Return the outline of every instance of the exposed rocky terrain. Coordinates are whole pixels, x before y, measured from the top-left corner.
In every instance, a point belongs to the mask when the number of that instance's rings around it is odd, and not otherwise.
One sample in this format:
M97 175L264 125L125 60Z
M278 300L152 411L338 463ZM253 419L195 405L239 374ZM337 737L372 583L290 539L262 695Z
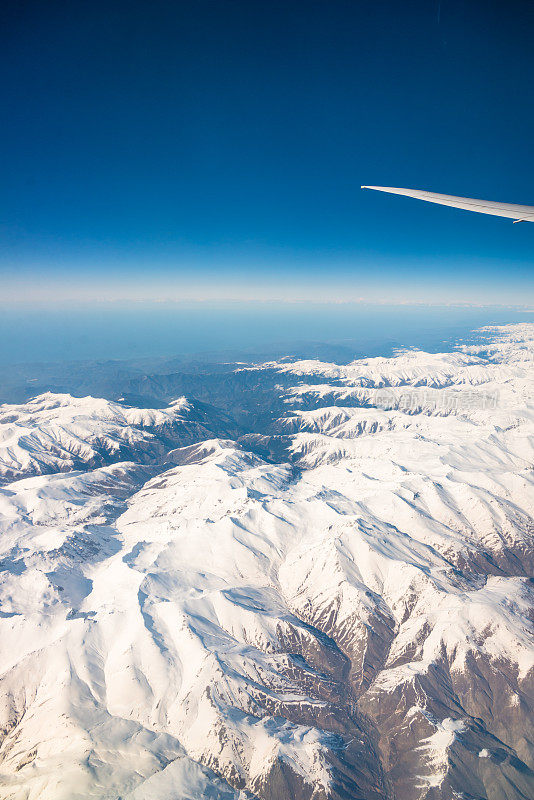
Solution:
M229 367L214 374L127 377L121 400L45 393L28 402L0 406L0 799L5 800L169 800L207 798L216 800L528 800L534 797L533 665L534 443L534 324L482 331L479 344L440 354L411 351L339 365L317 361L278 361Z

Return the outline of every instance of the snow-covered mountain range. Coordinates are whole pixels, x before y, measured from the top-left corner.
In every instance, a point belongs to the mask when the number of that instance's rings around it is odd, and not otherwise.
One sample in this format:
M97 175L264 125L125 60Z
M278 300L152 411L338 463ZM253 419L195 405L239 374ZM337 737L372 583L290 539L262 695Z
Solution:
M185 398L182 376L148 376L142 381L153 407L132 407L130 397L141 389L130 385L122 400L45 393L25 403L0 406L0 800L246 800L531 800L534 796L534 641L533 637L534 489L534 325L525 324L482 331L479 344L436 355L413 350L343 365L313 361L284 361L234 367L208 380L196 375Z

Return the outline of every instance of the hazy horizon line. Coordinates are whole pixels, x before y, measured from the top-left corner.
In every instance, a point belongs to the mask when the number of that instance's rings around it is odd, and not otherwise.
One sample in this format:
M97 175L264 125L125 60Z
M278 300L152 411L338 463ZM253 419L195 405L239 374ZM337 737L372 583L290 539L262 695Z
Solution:
M0 299L0 307L4 310L34 308L54 310L62 308L66 305L86 308L99 307L160 307L165 305L174 307L245 306L255 305L268 306L350 306L440 308L471 308L475 309L494 308L515 310L519 312L534 313L534 303L457 300L425 300L357 297L353 298L331 297L326 298L298 297L260 297L256 296L234 297L161 297L150 298L106 297L84 299L80 297L71 296L55 299L43 298L39 299L23 297Z

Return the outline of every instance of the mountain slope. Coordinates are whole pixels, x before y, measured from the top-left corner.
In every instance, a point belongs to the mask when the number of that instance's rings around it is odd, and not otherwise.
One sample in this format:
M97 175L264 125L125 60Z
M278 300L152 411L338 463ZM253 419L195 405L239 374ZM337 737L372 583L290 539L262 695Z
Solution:
M234 371L262 401L251 434L232 439L238 427L219 413L184 398L161 410L136 409L91 398L44 395L22 406L2 406L4 483L0 503L0 798L212 798L412 800L521 799L534 796L532 555L534 551L534 326L524 325L483 332L481 345L438 355L410 351L389 359L366 359L344 366L314 362L274 362ZM255 403L253 393L244 400L248 416Z

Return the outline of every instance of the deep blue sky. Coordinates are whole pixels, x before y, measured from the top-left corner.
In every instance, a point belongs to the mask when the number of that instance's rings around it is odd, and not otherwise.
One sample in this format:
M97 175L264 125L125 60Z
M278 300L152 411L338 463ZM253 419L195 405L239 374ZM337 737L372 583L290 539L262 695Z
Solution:
M367 0L168 2L4 2L1 12L0 232L2 240L0 271L5 296L11 300L80 298L237 297L452 301L530 303L534 298L534 227L359 190L362 183L412 187L518 203L534 203L534 2L512 0Z

